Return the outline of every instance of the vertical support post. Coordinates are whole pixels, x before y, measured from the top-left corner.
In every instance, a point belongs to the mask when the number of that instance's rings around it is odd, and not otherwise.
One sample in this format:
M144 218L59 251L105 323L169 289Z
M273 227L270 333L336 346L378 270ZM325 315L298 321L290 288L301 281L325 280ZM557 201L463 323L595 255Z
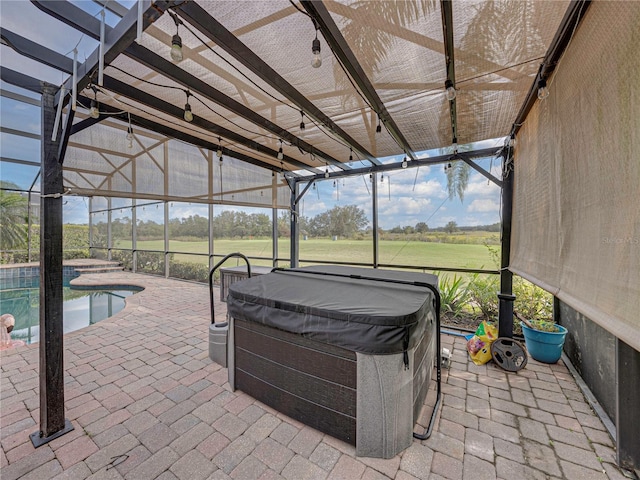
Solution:
M136 199L132 199L132 212L131 216L132 228L132 250L131 254L132 256L131 260L132 270L135 274L137 266L137 204Z
M92 257L94 243L93 228L93 218L92 214L93 210L93 197L88 197L88 215L89 237L89 257Z
M640 472L640 437L638 433L640 429L640 410L638 406L638 398L640 398L640 353L621 340L616 338L616 426L617 462L619 466L636 472Z
M272 208L272 265L274 268L278 266L278 240L279 236L278 227L278 208Z
M373 267L378 269L379 263L379 249L378 226L378 209L377 186L377 174L372 172L371 177L372 189L372 206L373 210L372 214L373 242Z
M27 262L31 262L32 244L31 225L32 227L31 209L32 193L30 189L28 193L27 214L27 221L28 219L27 226L28 227L27 234Z
M54 103L56 88L44 83L41 104L42 125L41 140L41 170L42 174L40 273L40 335L39 350L40 430L30 435L31 441L36 448L72 430L73 426L64 417L63 313L62 216L62 195L63 189L62 166L57 157L59 143L51 140L55 118Z
M165 278L168 278L170 274L170 270L169 259L170 255L169 250L169 202L165 202L164 207L164 253L165 269L164 274Z
M299 210L296 201L299 189L299 183L292 179L293 186L291 190L291 196L290 205L291 209L290 228L290 264L291 268L298 268L299 247L298 216Z
M502 217L501 240L501 262L499 304L499 337L505 337L512 338L513 334L513 304L515 297L512 292L512 285L513 275L509 269L511 240L512 212L513 199L514 177L513 149L508 147L503 161L502 178Z
M112 241L112 202L111 197L107 197L107 202L107 258L110 262L112 258L113 239Z
M209 272L213 268L214 264L214 233L213 228L214 208L214 204L208 204L208 222L209 240L208 244L209 248Z

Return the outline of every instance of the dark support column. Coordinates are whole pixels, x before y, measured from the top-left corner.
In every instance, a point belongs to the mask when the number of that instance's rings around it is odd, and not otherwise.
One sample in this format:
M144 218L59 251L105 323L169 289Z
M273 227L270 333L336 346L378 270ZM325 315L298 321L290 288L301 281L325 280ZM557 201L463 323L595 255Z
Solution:
M297 199L298 195L299 186L298 182L292 181L291 198L290 239L290 264L291 268L298 268L299 250L298 215L299 211Z
M618 466L640 473L640 468L640 418L640 408L638 408L640 395L640 353L619 339L616 339L616 348L617 406L616 410L617 460Z
M514 165L513 161L512 148L508 148L504 162L502 185L502 218L501 241L501 263L499 305L499 336L512 338L513 334L513 302L516 298L512 293L512 272L508 270L510 258L511 234L513 190L514 180Z
M377 173L372 173L370 178L372 186L371 192L372 196L372 217L373 239L373 264L374 268L378 268L379 262L379 249L378 226L378 209L377 186Z
M278 261L277 263L278 255L278 240L279 236L278 225L278 208L272 208L272 267L278 267ZM272 195L276 195L275 191Z
M42 90L41 112L42 110L41 169L42 174L40 274L40 337L39 348L40 430L30 435L34 447L38 447L72 430L73 426L64 417L64 376L63 353L63 309L62 222L62 196L54 196L63 193L62 166L57 157L59 145L51 140L56 111L54 107L54 100L57 89L45 83Z

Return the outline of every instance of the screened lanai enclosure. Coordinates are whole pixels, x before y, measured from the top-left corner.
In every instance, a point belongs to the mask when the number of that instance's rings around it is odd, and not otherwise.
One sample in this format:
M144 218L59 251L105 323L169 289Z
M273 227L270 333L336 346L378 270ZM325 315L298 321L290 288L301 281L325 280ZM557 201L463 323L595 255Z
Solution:
M122 260L141 273L153 263L156 273L170 275L172 207L188 205L207 221L209 248L199 260L209 267L216 262L214 216L220 212L262 209L269 217L267 248L251 255L258 264L294 267L316 259L304 257L303 207L321 185L364 190L371 229L363 238L368 254L347 264L379 268L397 266L379 251L378 201L385 177L414 174L429 166L444 168L452 193L472 171L500 188L501 270L474 269L500 275L500 334L512 336L513 315L512 274L519 275L555 295L554 318L570 330L565 351L610 418L620 465L637 469L640 464L640 408L637 401L640 390L640 168L640 2L623 1L367 1L335 0L205 1L114 1L75 2L34 0L2 3L2 96L40 107L42 131L26 133L2 119L3 150L23 137L40 138L41 157L1 154L3 178L17 166L40 169L29 190L40 184L41 274L45 282L41 320L46 325L61 321L55 282L62 269L62 202L73 196L88 198L92 256ZM59 404L47 403L53 379L41 379L42 430L49 436L65 425ZM151 253L138 248L139 224L161 217L165 242ZM55 341L40 351L44 362L61 362L62 354ZM426 262L399 266L424 271L442 267Z

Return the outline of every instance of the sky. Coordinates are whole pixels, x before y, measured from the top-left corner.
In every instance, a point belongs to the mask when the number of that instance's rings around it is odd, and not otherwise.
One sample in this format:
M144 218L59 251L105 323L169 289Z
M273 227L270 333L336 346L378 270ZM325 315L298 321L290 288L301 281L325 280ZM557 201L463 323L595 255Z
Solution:
M492 224L500 221L500 188L472 169L463 202L459 198L449 199L446 187L447 181L441 164L386 173L382 181L378 175L378 195L379 225L385 229L425 222L431 227L443 226L454 220L459 226ZM97 47L95 41L56 21L57 35L51 35L50 29L43 27L52 20L27 0L0 0L0 13L2 26L61 53L68 53L77 45L79 60L83 60ZM370 221L372 216L370 179L366 176L341 179L334 183L333 179L317 182L316 188L308 191L300 205L301 215L312 217L335 206L355 205L364 210ZM40 135L40 108L2 96L0 100L0 123L4 129L16 129ZM3 68L11 68L56 84L61 84L64 78L59 72L18 55L9 47L1 45L0 53ZM27 138L2 132L0 136L0 157L40 162L40 143L38 139ZM39 189L38 167L0 161L0 179L18 183L20 188L28 189L35 180L35 189ZM88 223L88 202L85 198L65 197L64 222L69 223ZM202 215L207 209L196 204L176 203L171 208L171 217L187 217L195 213ZM477 163L500 178L500 160L485 159ZM73 2L97 16L101 8L93 2L79 0ZM162 209L150 208L145 217L159 222L163 220ZM7 84L0 84L2 90L15 92L35 98L31 93ZM225 207L225 209L242 210L250 213L271 211L251 208ZM117 19L107 12L107 22L113 26ZM384 163L403 159L390 157L380 160ZM214 215L223 207L214 206ZM419 158L429 153L418 153ZM41 28L32 28L37 23ZM497 145L501 140L492 143Z

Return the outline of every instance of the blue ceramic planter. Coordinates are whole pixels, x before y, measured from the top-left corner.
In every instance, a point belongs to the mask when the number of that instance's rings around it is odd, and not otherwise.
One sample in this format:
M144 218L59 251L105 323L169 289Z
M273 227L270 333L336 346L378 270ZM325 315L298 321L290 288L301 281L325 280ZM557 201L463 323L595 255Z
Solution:
M558 325L559 332L549 332L532 329L523 324L522 329L527 350L530 356L536 360L545 363L555 363L560 359L567 330L564 326Z

